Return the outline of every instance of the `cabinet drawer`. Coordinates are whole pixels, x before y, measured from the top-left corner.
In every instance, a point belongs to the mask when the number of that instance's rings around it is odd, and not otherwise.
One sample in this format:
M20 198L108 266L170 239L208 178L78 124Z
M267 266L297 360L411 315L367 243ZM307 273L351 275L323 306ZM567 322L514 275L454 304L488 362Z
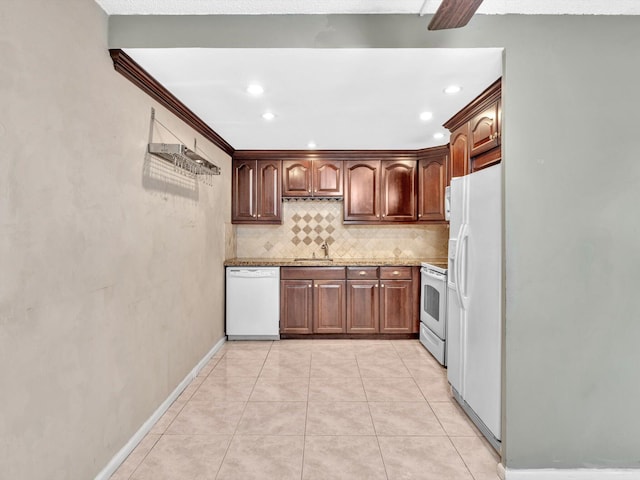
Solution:
M365 280L374 279L378 279L378 267L347 267L347 279L361 279Z
M384 280L395 279L412 279L412 267L408 266L400 266L398 267L380 267L380 279L386 279Z
M338 280L345 279L345 267L281 267L280 279L291 279L330 280L334 279Z

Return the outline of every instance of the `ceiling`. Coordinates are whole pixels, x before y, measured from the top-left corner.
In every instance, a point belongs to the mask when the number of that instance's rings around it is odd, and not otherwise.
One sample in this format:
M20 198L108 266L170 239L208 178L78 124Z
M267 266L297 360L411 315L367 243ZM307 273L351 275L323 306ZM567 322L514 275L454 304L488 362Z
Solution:
M442 0L190 0L95 0L109 15L153 14L158 15L169 14L173 15L186 14L356 14L416 14L420 12L430 14L435 12ZM636 15L640 14L640 2L635 0L485 0L477 12L481 14L565 14Z
M414 149L446 144L449 134L441 125L502 75L502 49L283 49L139 48L124 50L130 56L236 149ZM434 13L440 3L438 0L199 0L95 0L109 15L229 14ZM517 13L532 14L640 14L640 0L485 0L478 13L493 14ZM246 87L256 82L264 87L264 93L258 97L247 94ZM461 86L463 91L455 95L446 95L442 89L453 84ZM422 112L431 112L433 116L429 121L418 118ZM272 121L264 120L261 115L268 111L275 115ZM444 134L443 138L433 138L436 133Z
M448 133L441 125L502 75L502 49L124 49L129 55L236 149L306 149L311 141L320 149L419 149L448 143ZM256 82L265 89L262 95L255 97L246 91L247 86ZM449 85L461 85L462 91L452 96L442 92ZM418 118L422 112L432 112L433 118L425 121ZM267 110L276 116L270 121L261 118ZM444 134L443 138L432 137L438 132Z

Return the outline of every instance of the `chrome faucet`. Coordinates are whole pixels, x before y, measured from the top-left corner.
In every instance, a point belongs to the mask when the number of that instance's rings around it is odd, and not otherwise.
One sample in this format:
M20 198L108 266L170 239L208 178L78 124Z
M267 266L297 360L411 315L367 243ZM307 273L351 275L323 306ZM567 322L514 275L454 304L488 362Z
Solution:
M324 250L324 258L327 259L329 258L329 246L325 240L321 245L320 248Z

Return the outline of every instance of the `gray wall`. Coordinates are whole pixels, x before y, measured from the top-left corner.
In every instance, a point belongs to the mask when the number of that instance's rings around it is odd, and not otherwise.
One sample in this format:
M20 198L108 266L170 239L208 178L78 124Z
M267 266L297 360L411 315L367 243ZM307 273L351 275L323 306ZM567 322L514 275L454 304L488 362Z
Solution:
M506 274L505 462L509 468L640 467L640 416L635 413L640 399L637 367L640 363L639 285L640 173L637 111L640 100L640 17L548 16L476 16L465 29L436 33L425 30L429 19L416 16L273 16L245 18L237 17L112 17L110 23L111 46L330 47L505 47L504 119Z
M1 0L0 7L0 478L13 480L88 479L95 476L223 334L225 226L230 220L230 161L227 155L192 131L114 71L107 49L107 17L92 0ZM158 119L191 146L195 135L202 150L222 167L224 175L215 178L213 187L195 184L145 156L151 106L156 106ZM172 136L157 126L154 137L169 142Z

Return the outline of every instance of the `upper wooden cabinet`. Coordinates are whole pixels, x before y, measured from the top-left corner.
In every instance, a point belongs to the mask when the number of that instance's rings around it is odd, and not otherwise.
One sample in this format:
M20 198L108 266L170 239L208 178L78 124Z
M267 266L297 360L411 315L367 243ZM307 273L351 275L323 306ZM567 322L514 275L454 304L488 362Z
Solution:
M469 127L467 122L451 133L450 142L450 177L448 178L463 176L469 173Z
M380 218L380 161L376 160L363 161L353 160L345 162L345 172L344 187L345 191L344 202L344 223L363 223L378 222Z
M470 145L470 157L475 157L480 154L499 146L500 142L499 113L499 106L500 102L497 101L471 119L469 123Z
M311 159L302 159L298 160L283 160L282 193L283 197L341 197L343 194L342 161Z
M445 146L418 151L418 222L445 222L445 209L444 202L445 190L447 183L447 171L448 157L449 149Z
M443 125L451 131L450 146L450 170L449 178L464 175L495 164L501 162L501 130L502 126L501 95L501 79L499 79L452 118Z
M348 223L411 222L416 221L416 186L417 168L415 160L351 160L345 162L344 201L344 222Z
M246 223L281 224L281 162L276 160L266 160L238 159L233 161L232 184L232 223L240 224Z
M382 161L381 164L381 221L392 222L411 222L416 220L416 178L417 166L415 161Z

